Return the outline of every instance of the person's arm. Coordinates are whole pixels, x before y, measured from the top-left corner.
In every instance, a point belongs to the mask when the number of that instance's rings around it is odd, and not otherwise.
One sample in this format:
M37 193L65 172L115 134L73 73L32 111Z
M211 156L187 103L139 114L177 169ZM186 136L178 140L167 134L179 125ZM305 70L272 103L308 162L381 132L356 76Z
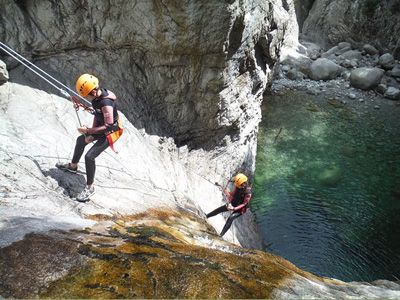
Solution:
M229 201L227 202L231 202L232 200L233 193L229 192L229 190L225 189L224 191L223 189L223 194L225 195L227 200Z
M249 202L252 196L251 192L250 194L249 192L245 197L243 203L233 208L234 211L238 211L240 210L247 205L248 205Z
M108 127L113 125L113 108L114 107L106 105L108 106L104 106L101 108L104 118L104 125L98 126L97 126L95 119L94 121L94 125L96 125L96 126L87 129L87 134L95 134L104 133L107 129Z

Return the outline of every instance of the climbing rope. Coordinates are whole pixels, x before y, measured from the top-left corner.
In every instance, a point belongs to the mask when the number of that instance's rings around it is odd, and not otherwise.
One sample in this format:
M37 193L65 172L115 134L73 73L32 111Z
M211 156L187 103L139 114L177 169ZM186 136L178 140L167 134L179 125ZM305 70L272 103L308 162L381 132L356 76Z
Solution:
M77 112L79 108L83 106L84 110L90 111L89 107L91 106L91 103L73 90L56 79L34 64L17 52L10 47L0 41L0 49L12 57L23 65L28 69L38 76L44 80L59 91L63 96L69 99L73 102L75 109L76 113L80 126L82 126L81 121ZM72 93L75 96L71 96ZM66 92L69 91L70 93Z

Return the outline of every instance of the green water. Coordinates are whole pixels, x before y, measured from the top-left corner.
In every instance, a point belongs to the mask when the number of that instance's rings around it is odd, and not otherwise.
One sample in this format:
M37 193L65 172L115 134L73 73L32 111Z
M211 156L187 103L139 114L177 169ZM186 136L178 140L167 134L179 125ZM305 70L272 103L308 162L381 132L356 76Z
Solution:
M378 110L373 108L377 103L361 103L355 100L344 105L340 101L293 91L283 96L267 96L263 105L263 120L260 127L256 166L254 196L251 206L266 242L272 244L267 250L286 258L301 268L319 275L331 277L347 281L372 281L378 279L395 280L400 277L400 107L391 102Z

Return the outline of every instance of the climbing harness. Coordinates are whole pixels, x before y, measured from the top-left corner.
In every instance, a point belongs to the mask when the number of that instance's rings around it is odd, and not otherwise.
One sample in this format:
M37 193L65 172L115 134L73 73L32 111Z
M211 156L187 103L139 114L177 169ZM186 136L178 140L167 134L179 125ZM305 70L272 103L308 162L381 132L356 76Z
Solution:
M106 137L109 143L109 147L115 152L118 153L114 148L114 143L120 138L123 133L123 129L120 118L118 118L117 123L117 129L108 133L106 133Z
M80 127L82 124L78 114L79 107L83 107L86 111L90 112L91 103L87 100L71 89L47 73L11 48L4 43L0 42L0 49L12 57L41 78L54 87L65 97L69 99L73 102L78 120ZM75 97L72 97L71 94L75 95Z

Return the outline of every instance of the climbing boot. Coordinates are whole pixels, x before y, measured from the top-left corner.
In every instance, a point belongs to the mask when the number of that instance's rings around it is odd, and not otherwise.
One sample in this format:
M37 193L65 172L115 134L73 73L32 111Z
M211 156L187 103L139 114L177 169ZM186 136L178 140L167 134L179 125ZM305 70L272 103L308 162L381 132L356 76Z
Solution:
M93 186L89 188L87 186L76 198L77 201L81 202L85 202L90 200L89 198L93 195L95 194L95 190Z
M62 170L70 172L76 174L77 172L77 167L73 168L71 165L71 163L65 163L67 164L60 163L56 163L56 167Z

